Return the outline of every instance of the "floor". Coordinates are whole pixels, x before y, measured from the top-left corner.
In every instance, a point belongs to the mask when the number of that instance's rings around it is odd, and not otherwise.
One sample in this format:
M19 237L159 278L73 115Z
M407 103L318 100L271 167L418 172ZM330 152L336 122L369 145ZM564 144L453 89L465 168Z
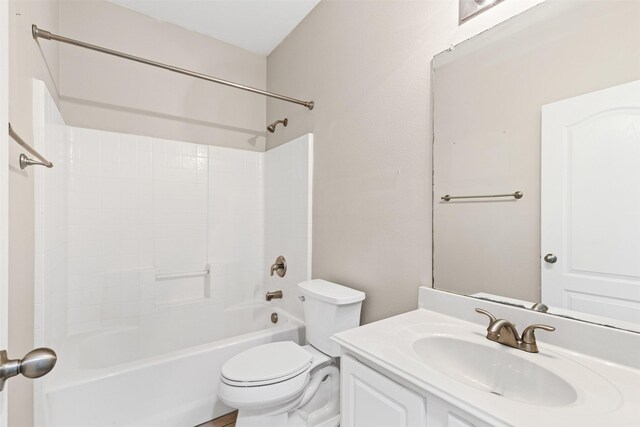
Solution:
M225 415L203 424L196 426L197 427L234 427L237 416L237 411Z

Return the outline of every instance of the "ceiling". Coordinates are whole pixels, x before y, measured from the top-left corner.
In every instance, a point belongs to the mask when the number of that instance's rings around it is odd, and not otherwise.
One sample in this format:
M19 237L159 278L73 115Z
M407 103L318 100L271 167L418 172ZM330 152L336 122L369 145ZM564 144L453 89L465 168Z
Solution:
M268 55L296 26L317 4L321 0L127 0L109 0L109 1L152 17L217 39L259 54Z

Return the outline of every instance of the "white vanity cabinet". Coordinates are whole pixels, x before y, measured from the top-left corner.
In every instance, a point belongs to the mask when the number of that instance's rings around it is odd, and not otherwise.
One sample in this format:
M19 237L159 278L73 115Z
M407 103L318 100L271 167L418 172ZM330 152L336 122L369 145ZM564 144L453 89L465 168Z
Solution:
M404 387L356 360L345 354L341 359L341 427L423 427L427 425L426 416L426 403L424 397Z
M341 427L486 427L490 426L441 399L424 392L419 393L404 386L385 376L348 355L343 355L341 359Z

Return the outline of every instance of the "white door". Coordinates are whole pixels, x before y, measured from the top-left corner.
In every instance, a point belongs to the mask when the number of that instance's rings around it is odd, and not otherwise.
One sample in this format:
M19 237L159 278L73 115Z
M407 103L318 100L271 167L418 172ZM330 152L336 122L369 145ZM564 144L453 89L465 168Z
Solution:
M542 110L541 255L542 300L545 304L640 324L640 80L543 106Z
M8 138L8 2L1 0L0 5L0 350L7 348L7 334L8 312L7 302L8 292L8 201L8 147L10 142ZM7 427L7 392L3 390L0 394L0 427Z

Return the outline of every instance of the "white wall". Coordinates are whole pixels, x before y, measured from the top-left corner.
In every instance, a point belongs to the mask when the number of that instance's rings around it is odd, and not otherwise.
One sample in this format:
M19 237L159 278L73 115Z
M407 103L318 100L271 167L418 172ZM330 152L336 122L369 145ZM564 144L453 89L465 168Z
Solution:
M312 167L312 135L307 135L266 153L260 153L66 126L42 82L36 81L37 147L52 158L54 169L37 169L36 201L37 257L37 298L36 320L37 344L61 348L66 335L107 327L138 325L142 318L189 303L208 302L220 310L264 298L265 287L285 289L286 308L299 318L302 314L295 285L310 277L310 190ZM288 257L289 271L285 279L267 277L266 271L278 253ZM204 271L209 266L210 276L161 278L155 276Z
M211 174L209 192L209 261L211 265L212 293L222 300L225 307L230 307L248 301L254 301L262 292L262 274L264 267L263 247L264 243L263 222L264 209L263 194L263 153L227 149L218 147L209 147L209 162Z
M60 348L66 335L67 296L67 286L68 278L66 262L68 251L67 224L68 226L69 132L53 100L42 81L34 80L34 114L34 146L40 153L46 153L47 157L55 166L51 169L36 167L32 168L35 178L35 254L36 258L35 283L35 296L34 345Z
M266 288L271 291L283 290L283 300L272 300L274 304L281 305L286 311L303 320L303 307L298 298L297 283L311 279L312 268L311 261L312 224L311 213L311 200L313 165L313 134L308 134L266 152L264 162L265 213L264 282ZM284 277L280 277L275 273L270 277L270 267L281 254L287 260L287 271Z
M286 117L289 125L267 136L267 147L272 148L307 132L314 133L313 252L313 276L337 282L366 292L367 296L363 306L363 319L365 323L413 309L417 306L417 286L431 284L431 61L434 55L536 4L542 0L512 0L503 2L464 24L458 25L458 1L322 1L269 56L267 66L268 90L283 93L294 93L315 101L316 106L312 112L295 105L269 100L267 122Z
M262 292L263 251L262 214L262 153L217 147L66 126L52 99L41 82L36 82L40 108L37 138L39 150L53 158L54 168L37 170L37 296L36 324L38 344L60 348L65 335L105 327L139 324L140 318L173 305L208 300L218 304L220 309L252 299ZM156 280L156 275L203 271L211 264L211 276L184 277Z
M252 298L260 284L262 233L261 186L259 162L260 153L72 127L73 168L70 175L69 218L69 333L100 327L137 324L140 317L173 305L210 299L220 304L220 308ZM154 276L178 273L203 272L207 264L211 264L211 276L160 278Z
M33 80L33 92L34 146L40 153L46 153L47 157L55 166L51 169L32 167L35 183L35 244L34 335L33 347L49 347L60 351L67 333L67 299L68 279L67 268L68 240L67 236L68 214L69 142L69 131L62 118L51 95L41 80ZM34 385L34 405L38 410L33 411L37 423L41 414L43 381L36 381Z

